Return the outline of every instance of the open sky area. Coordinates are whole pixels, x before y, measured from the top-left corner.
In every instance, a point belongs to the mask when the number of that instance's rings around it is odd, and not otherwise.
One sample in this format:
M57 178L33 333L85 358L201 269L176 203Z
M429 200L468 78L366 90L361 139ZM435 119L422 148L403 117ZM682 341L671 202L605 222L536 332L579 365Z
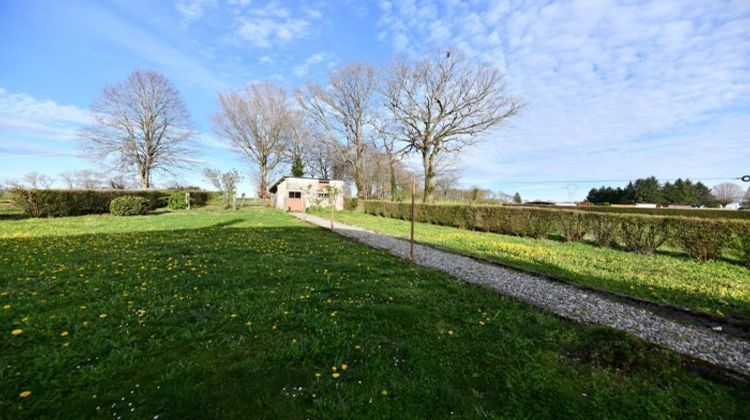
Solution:
M593 185L623 185L625 180L654 175L663 180L688 177L712 185L750 173L750 1L727 1L517 1L313 1L292 2L251 0L93 1L2 0L0 10L0 181L34 171L53 176L70 169L102 169L82 155L76 131L91 120L87 107L106 84L121 80L136 68L154 69L172 80L184 98L200 136L200 166L247 171L251 168L213 134L210 115L216 111L217 93L264 79L293 90L309 80L322 82L330 68L362 59L381 66L397 55L419 56L428 52L458 48L479 59L494 64L506 74L507 89L527 103L521 114L485 136L483 142L460 157L463 169L462 183L511 193L518 191L527 199L582 199ZM180 175L185 182L206 186L198 169ZM252 192L248 182L242 190Z

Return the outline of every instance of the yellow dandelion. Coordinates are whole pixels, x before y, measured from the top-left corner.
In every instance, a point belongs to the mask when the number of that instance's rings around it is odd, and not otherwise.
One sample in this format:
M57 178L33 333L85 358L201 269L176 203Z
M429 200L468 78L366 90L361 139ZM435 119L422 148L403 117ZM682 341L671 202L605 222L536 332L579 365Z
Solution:
M342 370L346 370L348 369L348 365L346 364L342 364L341 367Z
M62 331L60 334L61 337L65 337L69 335L69 332L67 331Z
M455 333L451 330L449 330L448 333L448 335L452 335L451 336Z
M384 388L381 392L381 395L386 396L388 395L388 391L385 389Z
M319 373L315 373L315 377L318 378L320 378L322 375Z
M340 373L334 372L333 374L332 372L332 377L335 379L339 378L341 376Z
M20 398L27 398L31 396L32 395L31 391L25 390L26 391L22 391L19 395Z
M7 304L3 306L3 309L7 310L11 308L11 305L9 304Z
M99 315L99 318L102 319L106 318L109 315L105 313L103 313Z
M23 330L21 329L15 329L11 331L11 333L12 335L17 336L23 334Z

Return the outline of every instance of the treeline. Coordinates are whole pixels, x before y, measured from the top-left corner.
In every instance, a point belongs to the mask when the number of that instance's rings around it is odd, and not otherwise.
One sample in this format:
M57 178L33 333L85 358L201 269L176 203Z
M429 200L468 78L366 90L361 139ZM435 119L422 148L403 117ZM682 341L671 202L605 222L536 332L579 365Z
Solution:
M694 182L689 179L677 179L674 183L668 182L662 184L654 176L629 182L625 188L601 187L591 189L586 198L588 202L596 204L629 204L642 203L684 205L695 206L718 207L720 204L707 186L700 182Z

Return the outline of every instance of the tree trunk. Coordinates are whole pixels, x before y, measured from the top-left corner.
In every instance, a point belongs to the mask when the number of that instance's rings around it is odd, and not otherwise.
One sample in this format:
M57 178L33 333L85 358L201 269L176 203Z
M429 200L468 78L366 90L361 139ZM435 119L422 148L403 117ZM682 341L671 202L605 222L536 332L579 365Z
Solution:
M367 198L364 179L363 180L364 175L362 170L361 165L355 165L354 170L354 179L355 185L357 189L357 198L363 200Z
M423 202L426 203L429 201L432 201L432 197L434 190L434 180L435 176L434 169L434 153L423 152L424 180Z
M270 198L268 196L268 171L266 163L261 163L260 167L259 182L258 188L259 190L259 198L264 199Z
M140 176L141 180L140 181L141 189L149 189L150 187L150 174L147 168L142 168L140 172Z
M390 183L390 193L391 201L396 201L396 196L398 187L397 182L395 166L394 160L391 157L389 161Z

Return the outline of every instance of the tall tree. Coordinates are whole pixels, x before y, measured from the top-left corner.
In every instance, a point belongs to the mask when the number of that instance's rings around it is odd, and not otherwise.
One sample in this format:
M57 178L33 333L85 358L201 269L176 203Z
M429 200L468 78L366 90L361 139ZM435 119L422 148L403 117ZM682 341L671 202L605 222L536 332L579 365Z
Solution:
M319 127L340 160L348 166L355 183L358 198L366 198L367 190L365 183L366 176L364 166L365 153L368 145L368 131L372 129L374 105L377 83L377 77L374 69L369 63L351 63L330 73L325 88L311 82L296 93L299 104Z
M634 184L636 193L636 203L652 203L657 204L662 202L663 198L659 181L653 176L643 179L637 179Z
M517 113L522 106L519 100L506 94L502 75L498 69L469 59L459 52L448 52L415 62L403 61L393 64L389 69L382 89L385 103L399 127L400 139L406 143L406 150L416 152L421 155L424 174L423 202L431 199L436 174L435 165L436 159L443 154L457 153L467 146L474 144L479 136Z
M720 204L724 208L730 204L737 202L742 198L743 191L741 187L734 183L729 182L727 183L722 183L714 186L711 190L713 196L718 204Z
M227 140L229 144L244 157L257 165L258 197L268 198L269 179L283 160L289 137L293 114L286 92L283 88L269 83L254 83L241 90L225 92L219 95L219 111L213 116L214 128L217 134Z
M152 187L152 174L156 171L171 172L176 169L190 164L190 140L196 136L192 129L187 109L177 90L166 77L154 71L136 70L129 75L127 79L104 88L100 96L91 105L95 123L81 130L80 135L86 142L85 147L94 160L111 164L118 170L137 173L140 179L140 186L145 189Z

